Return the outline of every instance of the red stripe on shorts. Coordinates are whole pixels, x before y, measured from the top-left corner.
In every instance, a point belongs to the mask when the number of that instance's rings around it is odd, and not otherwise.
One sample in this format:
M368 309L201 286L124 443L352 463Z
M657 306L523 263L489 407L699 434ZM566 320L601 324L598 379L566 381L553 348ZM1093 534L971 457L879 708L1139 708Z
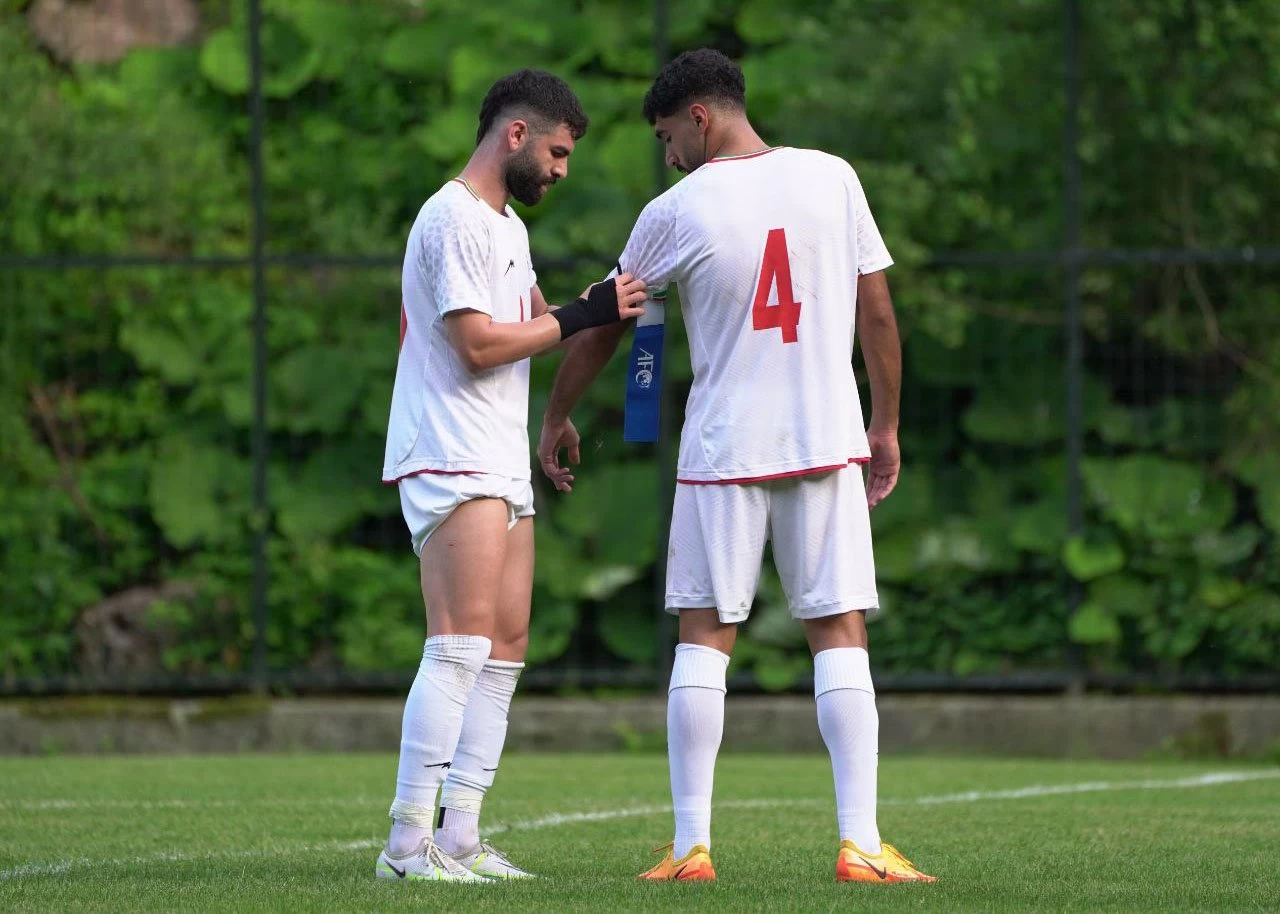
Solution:
M850 458L845 464L841 464L803 469L781 473L761 476L726 479L704 480L696 480L677 478L677 484L694 485L718 485L745 484L824 473L844 468L850 464L864 464L869 462L869 458L865 457Z

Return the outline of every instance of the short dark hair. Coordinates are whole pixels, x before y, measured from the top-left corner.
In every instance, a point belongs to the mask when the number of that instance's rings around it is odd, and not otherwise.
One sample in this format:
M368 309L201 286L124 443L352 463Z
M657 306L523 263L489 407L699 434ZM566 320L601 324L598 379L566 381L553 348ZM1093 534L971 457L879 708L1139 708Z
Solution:
M745 79L739 65L722 53L709 47L683 53L665 65L644 97L643 114L651 125L659 118L673 115L681 106L697 101L710 101L745 111Z
M486 95L481 106L477 139L478 145L494 125L500 114L509 110L529 121L532 129L539 133L548 132L565 123L576 141L586 134L589 122L576 95L565 81L548 72L529 69L522 69L496 81Z

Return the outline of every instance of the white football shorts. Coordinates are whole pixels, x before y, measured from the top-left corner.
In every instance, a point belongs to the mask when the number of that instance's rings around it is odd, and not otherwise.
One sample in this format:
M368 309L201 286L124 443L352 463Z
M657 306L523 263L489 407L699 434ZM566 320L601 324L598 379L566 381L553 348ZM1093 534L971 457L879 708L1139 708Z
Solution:
M668 611L715 607L722 623L740 623L748 618L759 582L765 540L771 540L774 559L793 617L808 620L859 609L875 616L878 605L869 515L861 466L852 464L841 470L746 484L678 484L674 501L668 555L665 605Z
M508 529L513 528L518 518L535 515L531 480L481 473L457 474L423 473L401 479L398 483L403 515L409 530L414 551L420 556L424 543L458 506L468 501L483 498L499 498L506 501L508 509Z

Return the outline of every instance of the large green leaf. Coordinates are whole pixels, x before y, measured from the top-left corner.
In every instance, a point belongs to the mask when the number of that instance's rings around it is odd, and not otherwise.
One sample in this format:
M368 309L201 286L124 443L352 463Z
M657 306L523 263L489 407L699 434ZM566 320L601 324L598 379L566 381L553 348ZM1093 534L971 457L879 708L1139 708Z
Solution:
M234 519L229 514L223 499L225 475L229 461L226 453L207 442L176 435L161 442L151 469L150 502L152 515L170 544L178 548L188 548L200 542L215 542L225 539L234 528Z
M1109 615L1117 617L1147 618L1157 606L1158 592L1151 583L1136 577L1120 573L1095 578L1089 583L1088 602L1104 610Z
M295 94L317 76L321 69L322 55L291 22L268 16L264 18L262 30L263 94L273 98L287 98ZM248 92L250 81L247 33L240 27L225 27L214 33L203 45L200 58L200 71L214 87L227 94L242 95Z
M579 472L574 492L565 497L558 518L563 528L589 542L594 560L609 564L645 567L656 557L658 531L662 513L658 500L658 480L653 468L647 464L631 463L585 469Z
M512 69L509 60L504 58L490 45L465 43L454 47L449 57L448 69L451 89L457 97L481 97L492 83Z
M1066 507L1064 498L1045 498L1032 505L1013 509L1011 513L1010 541L1017 548L1044 555L1058 555L1066 539Z
M274 0L272 10L288 20L309 43L321 51L321 65L317 76L329 80L340 79L352 65L358 66L370 43L377 41L391 19L377 4L349 4L331 0Z
M241 30L230 28L222 28L210 35L202 45L200 57L200 69L205 78L216 88L228 94L241 95L248 92L250 80L247 39Z
M735 22L738 32L749 41L756 44L773 42L785 37L797 14L793 6L783 0L748 0L740 6Z
M1225 484L1208 476L1201 467L1150 455L1138 455L1115 459L1089 459L1084 462L1083 473L1092 499L1122 530L1155 540L1188 536L1219 529L1227 523L1234 511L1234 495Z
M313 345L302 347L278 359L273 365L271 373L272 423L295 432L337 432L348 423L362 393L360 385L353 382L350 371L351 355L343 347L331 345Z
M272 498L277 510L276 520L281 532L291 539L300 542L330 538L350 527L383 502L385 512L396 502L394 490L370 485L369 466L370 448L331 446L315 452L300 465L293 463L278 467L272 478Z
M583 545L578 537L555 530L546 520L535 521L535 583L555 599L569 601L585 598L584 590L587 579L594 567L583 554Z
M1240 478L1256 489L1255 496L1259 514L1264 523L1273 532L1280 533L1280 459L1270 453L1254 453L1236 460L1234 470Z
M646 598L648 594L637 594L632 599L607 603L601 606L597 619L599 636L611 652L634 663L652 663L657 655L657 622L652 601Z
M450 51L454 41L445 28L435 23L428 21L400 28L389 36L381 51L380 62L383 67L396 74L420 78L443 78L449 71Z
M1065 415L1066 400L1060 379L1044 375L1042 366L1034 366L1026 377L979 389L974 403L964 415L964 428L974 439L1013 446L1028 446L1060 441L1065 437L1066 428ZM1089 424L1096 424L1105 409L1106 391L1095 379L1087 378L1084 387L1084 410Z
M530 664L537 664L556 659L566 651L578 622L579 615L577 606L571 601L550 596L541 588L535 588L531 613L529 645L526 662Z
M1125 565L1125 554L1123 548L1113 538L1106 536L1090 538L1076 536L1069 539L1063 548L1063 561L1070 573L1078 580L1087 581L1120 571Z
M1073 615L1070 624L1070 635L1073 641L1082 644L1091 645L1108 644L1113 645L1119 643L1123 635L1120 625L1106 609L1092 602L1086 602Z
M478 122L475 112L468 107L454 105L437 111L428 124L414 131L414 139L428 154L441 163L451 163L468 154L475 146L474 140Z
M1254 553L1262 537L1262 531L1254 524L1244 524L1225 530L1208 530L1197 535L1193 543L1193 549L1196 555L1203 563L1213 566L1230 565L1244 560Z
M924 531L919 541L917 559L920 567L942 572L949 570L960 570L976 573L990 573L1015 568L1018 562L1016 554L1008 548L1007 533L1003 523L990 520L956 516L948 518L940 524Z
M874 551L875 565L878 579L896 583L910 583L917 573L917 553L918 543L923 533L919 527L911 526L898 528L884 536L876 536L874 542Z
M874 508L871 513L872 528L877 538L886 533L931 517L937 511L933 495L934 484L924 465L907 464L902 469L898 483L889 497Z
M345 616L339 631L342 643L341 656L344 665L353 670L412 670L419 663L423 648L423 624L421 619L398 618L391 620L364 612L356 612Z
M656 141L651 130L641 121L632 121L614 127L608 132L599 151L599 155L606 175L611 184L641 198L650 193L653 185L652 166Z

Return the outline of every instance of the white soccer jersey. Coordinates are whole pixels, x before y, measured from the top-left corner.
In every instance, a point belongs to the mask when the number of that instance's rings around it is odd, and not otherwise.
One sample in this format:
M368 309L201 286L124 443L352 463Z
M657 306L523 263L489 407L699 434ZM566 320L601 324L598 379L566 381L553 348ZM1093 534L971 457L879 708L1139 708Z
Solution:
M460 178L448 183L423 205L410 233L403 267L401 341L387 437L382 480L389 483L418 473L487 473L526 481L530 476L528 417L529 364L527 359L474 373L467 370L449 343L444 315L456 310L472 310L489 314L495 321L512 322L530 320L531 291L535 281L525 226L509 206L500 216Z
M857 277L892 265L854 170L842 159L819 151L781 147L754 154L710 160L649 204L639 217L619 264L655 289L676 281L688 334L694 376L679 450L678 481L686 483L745 482L821 471L868 458L869 452L852 364Z

